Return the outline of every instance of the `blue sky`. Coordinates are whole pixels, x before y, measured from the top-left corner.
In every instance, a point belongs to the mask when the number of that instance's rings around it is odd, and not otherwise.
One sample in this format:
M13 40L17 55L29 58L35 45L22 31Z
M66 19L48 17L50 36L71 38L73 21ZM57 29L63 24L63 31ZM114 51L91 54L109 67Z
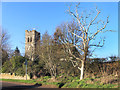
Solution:
M47 30L51 36L52 35L54 34L55 28L63 22L66 22L71 20L72 19L71 16L66 13L67 8L68 9L67 5L69 5L72 3L60 2L3 2L2 5L2 24L3 28L7 31L10 36L10 43L13 50L17 45L23 55L24 54L25 44L25 30L32 30L32 28L34 28L42 34ZM106 39L105 46L102 48L97 49L95 53L93 53L99 57L104 57L112 55L118 55L118 15L118 3L116 2L105 2L107 3L102 2L98 2L94 3L90 2L81 2L80 8L83 10L84 9L88 9L90 8L95 10L96 5L101 11L101 18L104 19L108 16L110 16L109 21L111 22L107 25L107 29L117 30L113 33L109 33L111 32L105 34Z

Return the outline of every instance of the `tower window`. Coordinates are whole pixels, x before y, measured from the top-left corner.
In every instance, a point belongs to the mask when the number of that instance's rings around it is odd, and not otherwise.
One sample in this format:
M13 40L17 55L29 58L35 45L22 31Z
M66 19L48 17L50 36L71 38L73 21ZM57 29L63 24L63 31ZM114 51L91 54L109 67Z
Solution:
M32 36L30 39L30 42L32 42Z
M29 39L28 37L28 41L29 43Z

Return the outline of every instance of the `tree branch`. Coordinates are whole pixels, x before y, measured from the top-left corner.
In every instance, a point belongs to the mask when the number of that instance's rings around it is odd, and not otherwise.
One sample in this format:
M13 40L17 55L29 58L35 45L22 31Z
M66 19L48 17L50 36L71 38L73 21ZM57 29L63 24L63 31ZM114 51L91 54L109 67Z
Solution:
M95 18L92 20L91 21L88 26L87 30L88 32L89 28L96 19L98 16L100 12L101 11L96 11L98 12Z
M107 20L106 24L100 29L96 31L98 32L94 33L90 38L89 36L89 40L92 40L100 31L101 33L103 29L105 29L108 22L108 18L107 16Z
M89 45L92 46L99 47L103 47L104 45L105 39L103 39L97 44ZM103 41L102 45L100 45L102 40L102 43Z

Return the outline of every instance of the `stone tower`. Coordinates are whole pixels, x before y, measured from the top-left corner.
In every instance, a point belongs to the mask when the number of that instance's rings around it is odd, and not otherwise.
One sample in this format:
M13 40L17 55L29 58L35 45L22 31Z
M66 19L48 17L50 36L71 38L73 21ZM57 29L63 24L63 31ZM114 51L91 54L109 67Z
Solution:
M36 48L39 43L40 45L40 33L35 30L30 31L26 30L25 31L25 56L32 60L33 62L36 56Z

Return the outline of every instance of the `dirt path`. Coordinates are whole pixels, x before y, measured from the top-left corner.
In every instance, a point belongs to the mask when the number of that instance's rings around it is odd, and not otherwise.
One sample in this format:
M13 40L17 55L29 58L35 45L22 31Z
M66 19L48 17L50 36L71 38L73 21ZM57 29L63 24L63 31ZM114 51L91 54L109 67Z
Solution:
M3 90L7 90L9 88L13 88L11 89L15 88L26 89L30 89L33 88L31 89L36 88L59 88L57 86L53 85L45 85L39 84L33 85L35 84L30 84L18 82L14 82L2 81L2 86ZM1 82L1 81L0 80L0 82Z

